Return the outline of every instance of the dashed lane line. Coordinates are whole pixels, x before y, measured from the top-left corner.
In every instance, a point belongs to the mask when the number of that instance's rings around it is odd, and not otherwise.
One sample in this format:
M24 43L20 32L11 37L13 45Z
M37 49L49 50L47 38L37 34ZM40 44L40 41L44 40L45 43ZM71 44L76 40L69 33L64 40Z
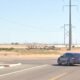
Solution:
M26 69L24 69L12 72L0 75L0 77L2 77L14 74L19 73L24 71L35 70L33 69L38 69L48 66L48 64L44 64L46 65L42 65L34 67L33 67Z
M68 74L69 73L63 73L55 77L48 79L51 80L58 80Z

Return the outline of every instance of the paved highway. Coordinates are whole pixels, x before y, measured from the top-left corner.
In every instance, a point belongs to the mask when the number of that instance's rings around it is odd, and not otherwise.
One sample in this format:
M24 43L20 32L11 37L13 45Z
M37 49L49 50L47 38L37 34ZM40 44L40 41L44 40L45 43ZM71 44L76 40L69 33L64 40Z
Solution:
M56 59L44 59L40 60L42 59L38 60L40 59L34 60L35 59L31 60L15 60L9 61L9 60L7 61L1 60L1 62L8 63L20 63L21 61L22 65L9 68L8 67L3 69L0 69L0 80L80 80L80 65L70 66L58 66L56 63Z

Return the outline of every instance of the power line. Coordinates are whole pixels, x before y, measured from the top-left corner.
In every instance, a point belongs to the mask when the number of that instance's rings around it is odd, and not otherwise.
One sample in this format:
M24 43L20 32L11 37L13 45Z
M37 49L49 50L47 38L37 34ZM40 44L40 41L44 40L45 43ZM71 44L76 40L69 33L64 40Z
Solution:
M77 5L72 5L72 0L69 0L69 5L66 6L69 6L69 50L73 49L72 48L72 18L71 20L72 16L72 6L76 6Z

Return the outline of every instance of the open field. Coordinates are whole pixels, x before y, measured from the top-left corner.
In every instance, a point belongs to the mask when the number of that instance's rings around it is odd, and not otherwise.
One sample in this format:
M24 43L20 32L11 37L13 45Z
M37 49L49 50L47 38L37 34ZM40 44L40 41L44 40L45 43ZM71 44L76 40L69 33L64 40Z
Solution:
M14 50L16 49L12 50L13 51L9 50L11 51L1 50L0 53L0 59L3 58L7 58L5 59L12 58L20 58L21 60L21 58L25 59L28 58L26 59L33 58L57 58L55 57L59 56L60 53L58 51L50 50L30 50L18 49Z
M0 45L0 58L4 58L2 57L7 58L54 58L58 57L58 56L63 54L64 52L80 52L80 48L73 48L71 49L73 50L69 51L65 48L61 48L60 46L60 48L52 49L28 49L27 50L26 45Z

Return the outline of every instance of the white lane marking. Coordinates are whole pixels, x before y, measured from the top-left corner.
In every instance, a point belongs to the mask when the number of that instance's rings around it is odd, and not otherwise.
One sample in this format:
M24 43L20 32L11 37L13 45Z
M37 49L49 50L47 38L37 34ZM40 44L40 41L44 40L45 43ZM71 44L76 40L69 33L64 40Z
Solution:
M0 66L0 69L6 68L4 66Z
M7 67L13 67L21 65L21 63L16 63L18 64L0 64L0 69Z
M6 76L17 73L30 70L42 68L48 66L48 64L44 64L46 65L42 65L34 67L33 67L26 69L15 71L13 72L0 75L0 77Z
M67 74L69 73L63 73L59 75L48 80L57 80L66 75Z
M12 64L8 67L13 67L21 65L21 63L16 63L18 64Z

